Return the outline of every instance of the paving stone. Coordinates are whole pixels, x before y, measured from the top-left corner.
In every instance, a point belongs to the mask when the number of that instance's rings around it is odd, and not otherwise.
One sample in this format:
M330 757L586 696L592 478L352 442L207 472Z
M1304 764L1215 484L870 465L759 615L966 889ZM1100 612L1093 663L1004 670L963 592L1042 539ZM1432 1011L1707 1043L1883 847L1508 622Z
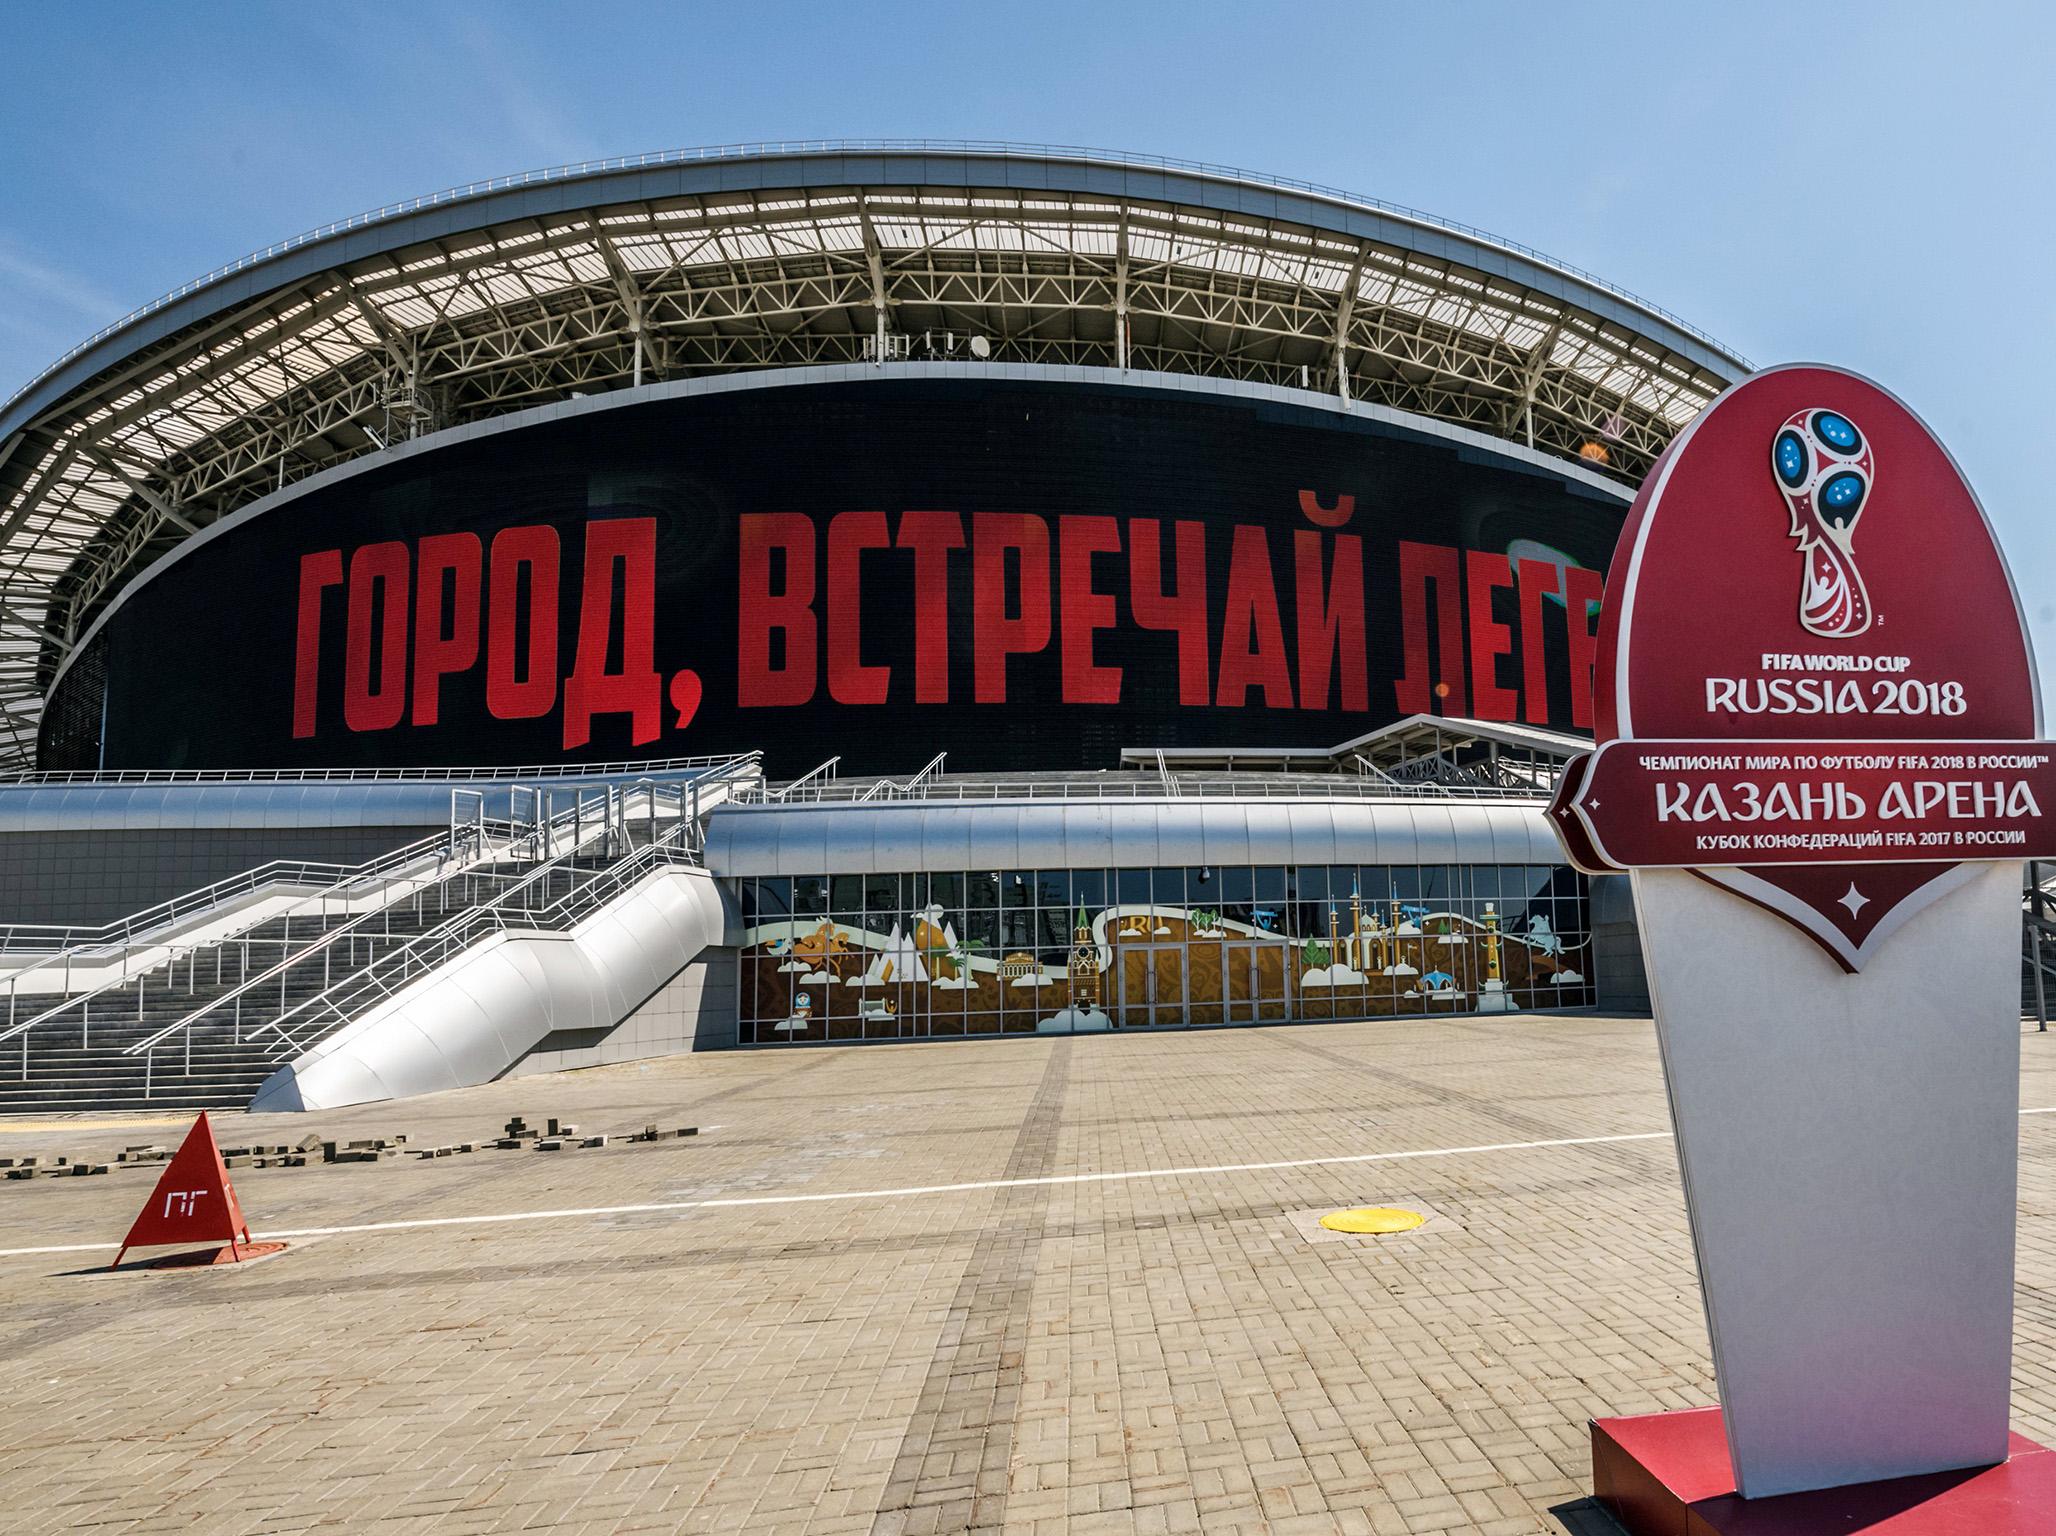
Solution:
M238 1171L237 1192L256 1232L532 1211L613 1210L612 1215L327 1235L240 1274L76 1279L93 1255L0 1257L0 1471L10 1532L494 1532L1121 1533L1605 1533L1586 1495L1586 1419L1711 1401L1713 1384L1675 1161L1668 1140L1523 1149L1524 1142L1666 1130L1664 1094L1648 1021L1557 1016L703 1055L504 1083L320 1117L217 1116L225 1140L338 1160L318 1176L280 1165ZM2056 1115L2023 1119L2015 1425L2056 1439ZM67 1177L12 1184L0 1204L17 1245L110 1242L134 1216L135 1181ZM419 1156L467 1143L524 1148L545 1140L514 1111L541 1101L558 1109L558 1129L704 1126L690 1154L668 1136L601 1159ZM1432 1209L1440 1230L1410 1239L1309 1243L1294 1218L1366 1203ZM42 1139L0 1131L9 1154L105 1166L135 1131L52 1128ZM2025 1035L2026 1104L2056 1106L2056 1044ZM1466 1145L1510 1150L1376 1163L1304 1164L1303 1160ZM1067 1174L1290 1163L1211 1174L1053 1184ZM620 1209L911 1188L934 1193L834 1201ZM404 1133L418 1170L392 1172Z

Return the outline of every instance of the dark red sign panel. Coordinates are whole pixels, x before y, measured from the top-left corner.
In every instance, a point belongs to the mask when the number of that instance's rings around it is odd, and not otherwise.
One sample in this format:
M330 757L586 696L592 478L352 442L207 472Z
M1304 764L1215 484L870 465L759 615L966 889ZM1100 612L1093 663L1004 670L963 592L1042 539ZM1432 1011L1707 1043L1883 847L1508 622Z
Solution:
M249 1230L211 1130L208 1116L202 1112L168 1165L123 1241L113 1267L117 1266L129 1248L191 1243L249 1241Z
M1838 369L1794 365L1760 373L1729 390L1679 436L1643 485L1610 570L1594 678L1599 751L1569 774L1552 813L1574 861L1589 853L1601 867L1685 866L1789 918L1852 970L1896 921L1942 892L1962 861L2051 856L2043 813L2056 786L2041 734L2035 668L2010 577L1979 505L1948 453L1906 406L1874 384Z
M1583 771L1575 798L1602 864L1616 868L1893 862L1952 862L1992 858L2056 858L2056 824L2043 811L2056 803L2056 751L2022 743L1617 741L1600 748Z

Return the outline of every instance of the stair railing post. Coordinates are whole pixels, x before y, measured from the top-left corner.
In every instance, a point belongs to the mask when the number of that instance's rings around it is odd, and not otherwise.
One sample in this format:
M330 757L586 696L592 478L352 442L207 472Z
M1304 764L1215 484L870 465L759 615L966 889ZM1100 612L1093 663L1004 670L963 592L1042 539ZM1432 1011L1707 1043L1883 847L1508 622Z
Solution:
M2029 922L2030 943L2034 976L2038 1032L2046 1032L2049 1024L2043 967L2042 936L2045 898L2042 886L2038 863L2030 862L2027 867L2028 878L2030 883Z

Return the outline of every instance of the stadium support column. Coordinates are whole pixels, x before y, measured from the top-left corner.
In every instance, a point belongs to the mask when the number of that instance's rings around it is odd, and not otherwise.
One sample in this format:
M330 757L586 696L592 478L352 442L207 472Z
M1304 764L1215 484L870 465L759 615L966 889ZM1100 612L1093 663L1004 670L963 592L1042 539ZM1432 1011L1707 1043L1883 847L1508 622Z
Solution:
M1348 332L1363 268L1363 257L1361 251L1352 267L1339 299L1335 323L1333 361L1336 388L1339 398L1346 407L1351 403L1347 358Z
M881 248L866 206L861 208L861 221L864 245L870 277L875 318L874 362L881 368L886 358L887 310Z
M1527 446L1531 449L1535 447L1534 403L1541 373L1552 357L1561 324L1552 327L1537 345L1524 372L1520 414Z
M593 240L604 260L626 316L632 339L632 384L638 388L642 383L646 350L645 339L646 322L642 293L611 242L597 222L587 221Z
M1117 367L1125 373L1129 367L1129 330L1127 292L1128 272L1128 228L1127 215L1124 209L1118 229L1116 269L1115 331Z

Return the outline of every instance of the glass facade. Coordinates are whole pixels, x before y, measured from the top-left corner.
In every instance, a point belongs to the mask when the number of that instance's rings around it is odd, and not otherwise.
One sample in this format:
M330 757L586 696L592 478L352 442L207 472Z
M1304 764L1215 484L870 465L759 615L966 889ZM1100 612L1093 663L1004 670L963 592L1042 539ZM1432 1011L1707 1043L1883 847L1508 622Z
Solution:
M1562 866L1400 866L1378 865L1005 870L741 879L746 932L741 969L741 1042L763 1044L1168 1027L1561 1008L1592 1003L1587 890L1582 876Z

